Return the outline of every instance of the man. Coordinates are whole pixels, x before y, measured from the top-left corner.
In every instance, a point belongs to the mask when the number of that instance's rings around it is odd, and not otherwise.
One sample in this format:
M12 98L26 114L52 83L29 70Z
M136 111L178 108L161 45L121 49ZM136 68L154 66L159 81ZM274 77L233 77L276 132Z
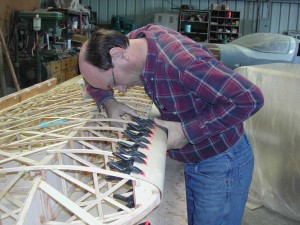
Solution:
M188 225L236 225L241 224L244 209L252 176L254 160L251 147L243 127L243 122L258 111L263 106L263 97L261 91L253 84L240 75L226 67L220 62L202 45L170 29L155 25L148 25L130 33L126 36L115 31L102 30L96 31L88 41L82 47L79 58L79 66L84 78L90 85L88 89L91 95L99 105L103 104L109 117L118 118L124 113L135 115L134 111L127 106L116 101L113 97L112 87L124 93L127 88L136 85L143 85L146 92L160 111L162 120L155 119L156 124L168 128L168 152L170 157L184 163L188 221Z

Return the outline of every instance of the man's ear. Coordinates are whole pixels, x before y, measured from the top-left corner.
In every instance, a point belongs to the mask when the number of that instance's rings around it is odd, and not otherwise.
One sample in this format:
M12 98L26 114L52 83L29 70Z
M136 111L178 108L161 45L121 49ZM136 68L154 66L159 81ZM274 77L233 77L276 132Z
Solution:
M115 61L117 59L121 59L125 57L126 53L126 49L125 49L118 47L114 47L110 50L110 54L113 61Z

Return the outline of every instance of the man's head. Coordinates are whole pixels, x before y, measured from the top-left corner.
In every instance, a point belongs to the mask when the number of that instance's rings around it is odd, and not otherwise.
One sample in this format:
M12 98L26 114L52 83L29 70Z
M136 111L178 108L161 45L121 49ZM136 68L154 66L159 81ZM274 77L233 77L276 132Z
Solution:
M127 37L123 34L114 30L107 30L101 29L94 32L91 37L87 43L86 48L86 52L85 57L86 61L97 68L107 70L113 67L112 60L110 52L111 49L115 47L119 47L125 49L129 46L129 41Z
M89 40L83 45L79 55L79 64L80 70L83 76L88 83L92 86L105 90L111 89L116 83L114 73L114 69L113 56L116 60L119 52L125 51L129 45L129 41L127 37L123 34L119 32L112 30L106 30L102 29L94 32Z

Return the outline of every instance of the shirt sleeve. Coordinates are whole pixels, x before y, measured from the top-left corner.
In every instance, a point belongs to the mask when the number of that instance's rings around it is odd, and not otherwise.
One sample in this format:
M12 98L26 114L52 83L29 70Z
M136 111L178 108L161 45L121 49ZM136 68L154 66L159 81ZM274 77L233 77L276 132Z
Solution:
M91 85L87 84L87 88L86 89L88 92L96 102L98 106L101 106L106 100L114 98L113 95L113 91L111 90L103 90L96 88L92 87Z
M203 110L199 111L196 118L192 118L188 120L183 121L183 129L191 144L196 144L208 138L226 131L236 125L241 123L254 114L263 106L264 101L263 96L259 88L241 75L228 68L222 63L216 60L212 60L204 61L199 59L187 68L181 77L184 87L189 91L197 98L207 103L207 105Z

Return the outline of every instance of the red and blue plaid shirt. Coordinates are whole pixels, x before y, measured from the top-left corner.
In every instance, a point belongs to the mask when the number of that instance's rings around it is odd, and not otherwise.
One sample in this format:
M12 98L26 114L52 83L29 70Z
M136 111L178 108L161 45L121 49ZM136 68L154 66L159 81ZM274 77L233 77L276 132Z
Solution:
M153 25L147 25L128 34L129 39L146 38L148 43L148 52L146 64L141 77L146 92L160 111L161 115L164 120L181 122L185 134L190 143L181 149L168 150L170 157L179 161L192 163L200 161L216 155L222 153L235 144L244 133L243 122L258 111L263 106L263 97L259 88L239 74L226 67L213 56L210 51L200 44L170 29L161 26ZM98 104L102 104L106 99L112 98L112 92L89 88L89 91Z

